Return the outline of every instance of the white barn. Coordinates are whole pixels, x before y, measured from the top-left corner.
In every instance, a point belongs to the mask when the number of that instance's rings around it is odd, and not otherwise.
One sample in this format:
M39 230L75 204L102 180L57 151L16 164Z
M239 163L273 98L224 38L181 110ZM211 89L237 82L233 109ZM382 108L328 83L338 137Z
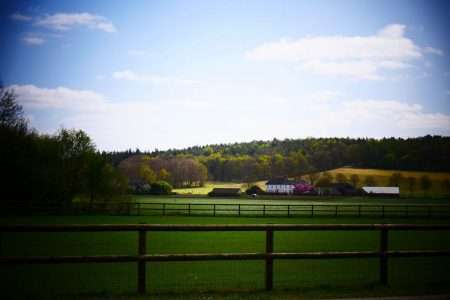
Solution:
M399 197L400 193L400 188L398 187L375 187L363 186L362 189L366 194L376 196L392 196Z

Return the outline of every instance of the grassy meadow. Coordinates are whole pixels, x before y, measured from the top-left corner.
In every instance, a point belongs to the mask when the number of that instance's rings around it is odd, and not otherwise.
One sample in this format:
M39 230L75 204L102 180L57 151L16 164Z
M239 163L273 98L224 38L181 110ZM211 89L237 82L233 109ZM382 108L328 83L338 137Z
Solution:
M389 260L389 286L383 287L378 284L378 259L345 259L274 261L274 293L259 293L264 287L264 261L193 262L164 262L147 264L147 290L158 299L255 299L258 294L264 299L278 294L277 299L307 299L364 295L402 295L450 292L450 258L404 258ZM19 298L40 295L45 298L69 297L104 297L110 295L124 295L133 298L136 290L136 264L132 263L100 264L26 265L4 266L0 269L3 294ZM114 233L3 233L1 255L78 255L135 254L137 250L137 233L118 232ZM92 224L99 223L118 224L127 223L170 224L205 224L304 223L313 224L336 223L432 223L437 220L406 219L396 218L384 219L366 218L265 218L150 216L129 217L93 216L26 216L20 217L6 217L0 220L2 224L26 223L31 224ZM148 234L147 251L152 254L161 253L254 252L264 251L264 232L153 232ZM275 251L285 252L294 251L344 251L373 250L378 248L379 236L377 232L366 231L350 232L326 232L275 232ZM409 249L450 249L450 232L392 232L389 237L390 250ZM438 223L450 223L446 218Z

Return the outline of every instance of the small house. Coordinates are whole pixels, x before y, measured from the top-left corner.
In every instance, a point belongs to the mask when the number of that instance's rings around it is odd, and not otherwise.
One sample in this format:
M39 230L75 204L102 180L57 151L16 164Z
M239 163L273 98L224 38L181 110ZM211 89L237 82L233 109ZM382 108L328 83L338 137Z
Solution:
M365 195L371 196L386 197L399 197L400 195L400 188L398 187L375 187L363 186L362 189Z

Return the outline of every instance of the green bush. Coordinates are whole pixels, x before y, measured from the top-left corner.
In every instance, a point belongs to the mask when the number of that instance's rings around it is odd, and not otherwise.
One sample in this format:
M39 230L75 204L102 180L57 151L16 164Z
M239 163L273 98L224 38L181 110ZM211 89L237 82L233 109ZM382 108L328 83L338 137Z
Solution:
M158 181L151 184L151 188L150 192L151 194L160 195L167 195L171 194L172 188L172 187L168 182L164 181Z

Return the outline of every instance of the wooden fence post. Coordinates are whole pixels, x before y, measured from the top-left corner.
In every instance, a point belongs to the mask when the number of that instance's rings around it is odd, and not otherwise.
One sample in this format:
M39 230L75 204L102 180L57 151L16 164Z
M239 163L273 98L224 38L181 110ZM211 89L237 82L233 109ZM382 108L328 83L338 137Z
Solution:
M265 288L268 292L269 291L273 289L273 258L268 256L266 257L265 272ZM266 232L266 254L270 255L273 251L273 230L271 229L267 229Z
M146 290L146 270L145 261L138 260L138 293L141 294L145 294ZM138 254L139 256L147 254L146 253L146 231L144 230L139 230L139 235Z
M387 285L388 279L388 259L387 255L388 245L388 229L386 228L382 228L380 232L380 250L379 248L380 254L380 283L384 285Z

